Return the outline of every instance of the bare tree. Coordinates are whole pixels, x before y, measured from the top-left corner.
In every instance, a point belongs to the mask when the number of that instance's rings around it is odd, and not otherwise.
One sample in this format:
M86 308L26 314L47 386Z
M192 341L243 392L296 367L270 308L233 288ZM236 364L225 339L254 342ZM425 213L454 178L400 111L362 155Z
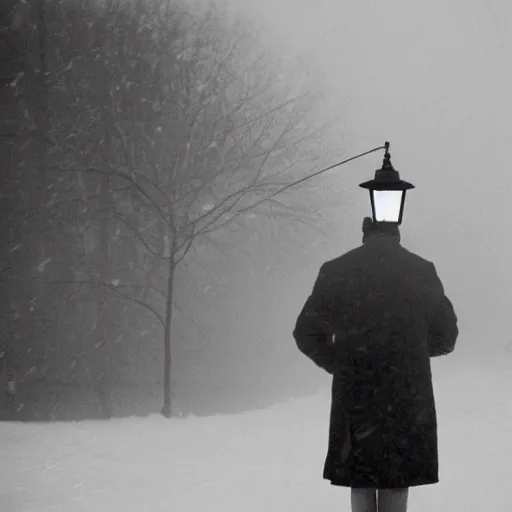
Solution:
M164 330L164 403L162 414L169 417L171 413L171 344L175 278L178 267L186 257L194 243L211 243L214 235L226 228L244 224L244 214L250 212L266 215L285 215L304 221L304 209L284 203L276 198L262 202L290 180L297 165L314 156L310 149L323 136L322 127L313 123L314 97L309 91L301 91L299 80L289 87L279 81L280 63L258 49L258 42L242 19L229 20L228 13L213 5L200 15L189 16L175 11L169 4L160 4L159 17L145 17L157 43L146 57L150 70L145 79L155 89L144 88L146 101L155 112L141 119L137 116L117 120L113 128L117 142L122 149L116 162L101 161L92 172L105 172L131 185L132 200L137 204L130 214L118 214L117 218L131 231L145 251L152 272L147 272L142 287L145 291L145 304L161 323ZM110 286L119 295L126 294L120 286L131 287L125 283ZM289 74L285 80L296 78Z

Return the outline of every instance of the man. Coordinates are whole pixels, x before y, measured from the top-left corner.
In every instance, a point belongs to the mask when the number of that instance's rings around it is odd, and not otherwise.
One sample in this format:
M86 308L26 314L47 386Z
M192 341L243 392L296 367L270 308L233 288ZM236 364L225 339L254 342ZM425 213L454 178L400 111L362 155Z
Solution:
M322 265L312 293L306 302L297 320L294 336L299 349L320 367L333 375L329 442L323 477L334 485L351 487L352 512L375 512L379 507L379 512L406 512L409 487L438 483L437 423L429 358L453 352L458 333L457 318L450 300L446 296L434 265L401 247L398 225L384 222L374 224L371 219L365 218L363 224L363 245Z

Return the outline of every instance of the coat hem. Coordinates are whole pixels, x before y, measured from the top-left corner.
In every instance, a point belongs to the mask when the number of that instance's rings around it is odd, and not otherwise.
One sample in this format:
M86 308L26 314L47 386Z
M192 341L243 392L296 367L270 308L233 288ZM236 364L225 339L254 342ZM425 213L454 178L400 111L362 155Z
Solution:
M396 483L387 481L373 482L352 482L348 479L331 479L328 477L324 477L324 480L328 480L332 486L355 488L365 488L390 489L405 488L429 485L439 483L439 479L435 479L422 481L402 482Z

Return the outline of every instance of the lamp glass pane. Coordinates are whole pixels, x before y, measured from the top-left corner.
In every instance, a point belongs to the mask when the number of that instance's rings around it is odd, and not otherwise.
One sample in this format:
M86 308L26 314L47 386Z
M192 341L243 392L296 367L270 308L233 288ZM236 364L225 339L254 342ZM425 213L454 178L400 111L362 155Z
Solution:
M389 190L382 191L378 190L373 191L374 196L375 210L376 222L399 222L401 203L403 191Z

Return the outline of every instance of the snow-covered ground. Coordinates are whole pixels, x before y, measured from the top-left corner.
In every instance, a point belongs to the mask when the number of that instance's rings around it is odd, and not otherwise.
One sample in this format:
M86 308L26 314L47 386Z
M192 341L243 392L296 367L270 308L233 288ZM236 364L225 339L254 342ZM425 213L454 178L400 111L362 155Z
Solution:
M77 512L284 512L349 511L349 489L331 487L321 476L327 441L329 390L310 397L293 400L266 410L236 415L165 420L159 417L121 419L107 422L93 421L45 424L0 423L0 511L5 512L33 512L54 511ZM438 413L440 445L440 484L410 489L410 510L416 512L488 511L507 512L512 508L512 354L505 351L499 361L467 365L454 355L434 362L433 367Z

